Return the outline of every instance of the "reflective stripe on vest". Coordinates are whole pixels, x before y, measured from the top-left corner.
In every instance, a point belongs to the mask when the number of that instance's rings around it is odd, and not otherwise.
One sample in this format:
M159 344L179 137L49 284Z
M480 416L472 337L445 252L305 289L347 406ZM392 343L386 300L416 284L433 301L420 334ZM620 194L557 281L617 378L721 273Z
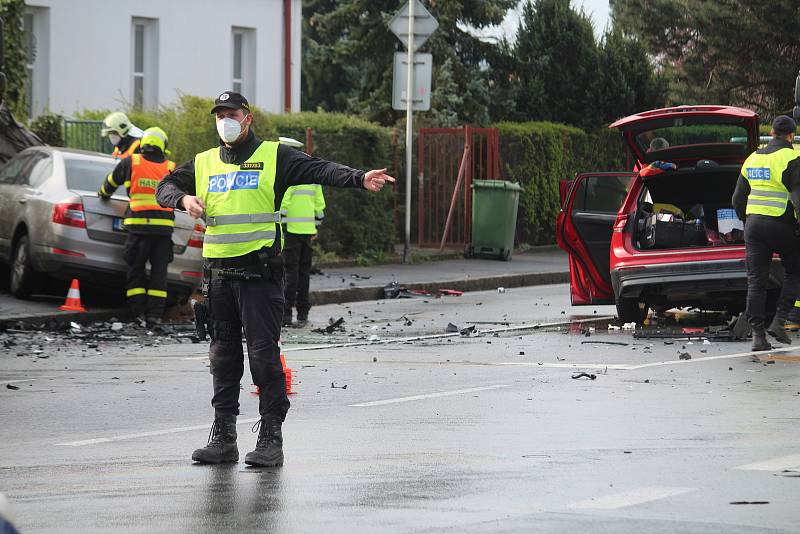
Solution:
M156 191L159 183L175 166L174 162L167 160L160 163L153 162L143 158L141 154L132 154L131 159L131 170L129 182L130 209L135 212L144 211L158 211L173 212L172 208L161 207L156 200Z
M312 235L317 233L317 227L320 223L321 218L319 214L323 212L325 204L322 188L319 184L303 184L288 188L281 205L282 223L286 224L287 232L302 235Z
M748 181L751 189L747 202L746 215L754 214L779 217L786 211L791 195L782 182L783 174L790 162L800 156L793 148L783 148L769 154L752 153L743 164L741 173Z
M134 154L140 145L140 139L135 139L131 144L124 152L120 152L119 147L115 146L112 152L112 156L116 159L124 159Z
M123 219L123 224L126 226L137 225L158 226L175 227L174 219L159 218L140 217L131 217Z
M223 163L219 155L219 148L214 148L199 154L195 158L195 184L197 196L201 198L206 206L206 220L213 223L207 225L203 247L203 256L209 258L237 257L273 244L277 233L276 223L280 220L276 211L274 190L278 147L278 142L262 142L249 159L240 165Z
M281 219L279 213L260 213L258 214L222 215L223 216L210 217L206 217L206 226L212 226L235 224L263 223L274 222L279 222Z

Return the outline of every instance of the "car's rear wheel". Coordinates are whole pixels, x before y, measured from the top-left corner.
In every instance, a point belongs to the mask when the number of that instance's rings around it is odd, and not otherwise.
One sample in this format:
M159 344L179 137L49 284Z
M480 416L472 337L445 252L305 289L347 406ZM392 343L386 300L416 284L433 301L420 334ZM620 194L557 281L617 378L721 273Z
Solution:
M631 323L642 324L648 315L649 309L648 305L646 303L634 298L618 298L616 302L617 313L620 322L625 323Z
M36 273L30 261L30 254L29 239L27 235L23 234L17 240L14 250L10 272L10 291L16 297L22 299L26 299L32 294L35 284Z

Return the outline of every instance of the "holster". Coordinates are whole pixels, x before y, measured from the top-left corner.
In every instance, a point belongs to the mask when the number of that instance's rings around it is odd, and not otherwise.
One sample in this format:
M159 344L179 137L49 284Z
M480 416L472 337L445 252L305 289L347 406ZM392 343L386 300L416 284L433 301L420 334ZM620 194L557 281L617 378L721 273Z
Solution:
M265 280L271 280L278 284L282 284L284 280L284 261L283 256L279 254L275 255L270 255L267 251L263 249L257 253L258 263L258 267L262 274Z
M205 341L209 334L213 340L213 323L210 316L210 310L207 302L194 302L193 307L195 318L196 335L200 341Z

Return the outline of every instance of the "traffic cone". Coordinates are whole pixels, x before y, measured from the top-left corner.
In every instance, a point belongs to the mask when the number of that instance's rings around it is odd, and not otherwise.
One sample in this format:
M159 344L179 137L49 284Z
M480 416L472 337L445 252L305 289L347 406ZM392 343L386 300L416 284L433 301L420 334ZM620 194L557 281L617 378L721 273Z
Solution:
M80 296L79 282L77 278L73 278L67 294L65 302L59 309L63 311L86 312L86 309L82 306Z
M286 366L285 355L281 352L280 358L285 378L286 386L286 392L288 396L294 393L292 390L292 386L293 370Z

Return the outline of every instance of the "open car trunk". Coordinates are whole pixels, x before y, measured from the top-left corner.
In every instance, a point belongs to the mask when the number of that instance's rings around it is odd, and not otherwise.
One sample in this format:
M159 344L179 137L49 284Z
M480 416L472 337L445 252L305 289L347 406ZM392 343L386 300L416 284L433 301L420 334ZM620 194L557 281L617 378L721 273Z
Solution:
M743 224L736 216L731 204L731 199L740 171L740 165L722 165L717 167L699 169L691 167L644 178L645 187L637 206L635 245L639 250L676 249L740 245L744 243Z

